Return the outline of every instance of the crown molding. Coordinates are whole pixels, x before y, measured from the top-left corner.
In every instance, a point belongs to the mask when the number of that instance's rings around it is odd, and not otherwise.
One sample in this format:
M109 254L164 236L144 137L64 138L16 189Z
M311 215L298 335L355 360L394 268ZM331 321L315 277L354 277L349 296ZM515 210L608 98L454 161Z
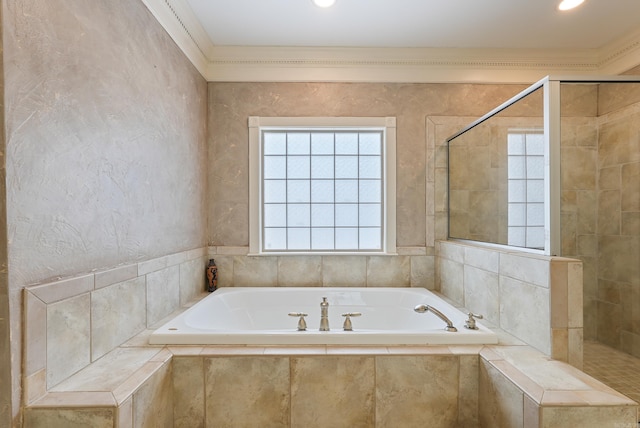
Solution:
M618 74L640 65L640 30L628 34L599 49L598 54L598 66L602 74Z
M201 74L206 78L208 73L209 64L212 57L211 52L212 44L206 32L201 25L199 21L185 0L141 0L156 19L163 27L178 46Z
M445 49L423 48L365 48L214 46L185 0L142 0L206 80L212 82L238 81L259 82L306 82L310 81L329 82L485 83L529 83L537 81L549 74L568 75L589 75L620 74L640 64L640 30L597 49L570 50L566 49Z

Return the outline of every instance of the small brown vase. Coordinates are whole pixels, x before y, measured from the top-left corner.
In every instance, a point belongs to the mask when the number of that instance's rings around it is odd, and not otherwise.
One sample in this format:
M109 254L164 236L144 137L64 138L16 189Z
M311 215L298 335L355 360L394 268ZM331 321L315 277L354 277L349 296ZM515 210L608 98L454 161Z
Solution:
M206 276L207 292L214 292L217 288L217 267L214 259L209 259L209 262L206 268Z

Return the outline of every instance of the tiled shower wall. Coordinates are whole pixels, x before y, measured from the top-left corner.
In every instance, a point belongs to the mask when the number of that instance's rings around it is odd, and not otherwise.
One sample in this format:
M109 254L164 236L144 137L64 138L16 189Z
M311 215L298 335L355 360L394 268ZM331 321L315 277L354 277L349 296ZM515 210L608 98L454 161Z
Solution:
M598 258L597 295L590 294L591 310L597 310L596 332L598 341L640 357L640 84L628 85L600 85L598 126L599 130L598 157L598 234L597 238Z
M640 84L607 84L594 85L561 85L562 100L573 99L573 103L563 102L561 115L562 197L561 204L562 256L576 257L584 262L584 339L595 340L640 357L640 128L638 124L640 113Z

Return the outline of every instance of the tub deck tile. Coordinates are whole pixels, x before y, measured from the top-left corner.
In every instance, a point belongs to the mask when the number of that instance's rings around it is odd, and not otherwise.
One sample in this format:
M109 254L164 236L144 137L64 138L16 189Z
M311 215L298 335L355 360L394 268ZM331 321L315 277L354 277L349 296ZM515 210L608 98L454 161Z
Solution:
M269 346L265 347L264 354L267 355L327 355L327 346L297 346L293 347L279 346Z
M103 357L51 389L52 392L89 391L112 391L128 380L132 373L143 367L148 362L164 350L161 348L117 348Z
M327 346L326 351L328 355L372 355L389 354L389 347L359 346Z
M168 350L174 355L179 356L198 356L203 352L204 348L203 346L193 345L172 345L168 346Z
M416 346L398 346L388 347L388 353L394 355L408 355L417 354L421 355L444 354L453 354L448 346L438 346L418 345Z
M67 392L50 392L32 404L33 407L42 408L85 408L108 407L113 407L117 404L112 393L108 392L71 391Z
M223 356L238 355L263 355L265 351L264 347L260 346L224 345L219 346L205 346L200 354L202 356L215 356L219 355Z

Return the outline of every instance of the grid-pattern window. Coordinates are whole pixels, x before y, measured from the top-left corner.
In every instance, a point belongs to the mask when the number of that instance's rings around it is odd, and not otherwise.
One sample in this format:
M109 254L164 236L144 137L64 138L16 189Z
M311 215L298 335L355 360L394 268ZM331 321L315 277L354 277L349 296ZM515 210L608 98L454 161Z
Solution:
M544 134L536 130L509 131L508 138L508 244L521 247L545 249L544 225Z
M356 130L327 129L317 130L291 129L267 129L261 131L262 175L261 185L262 207L262 251L383 251L384 227L384 129Z

